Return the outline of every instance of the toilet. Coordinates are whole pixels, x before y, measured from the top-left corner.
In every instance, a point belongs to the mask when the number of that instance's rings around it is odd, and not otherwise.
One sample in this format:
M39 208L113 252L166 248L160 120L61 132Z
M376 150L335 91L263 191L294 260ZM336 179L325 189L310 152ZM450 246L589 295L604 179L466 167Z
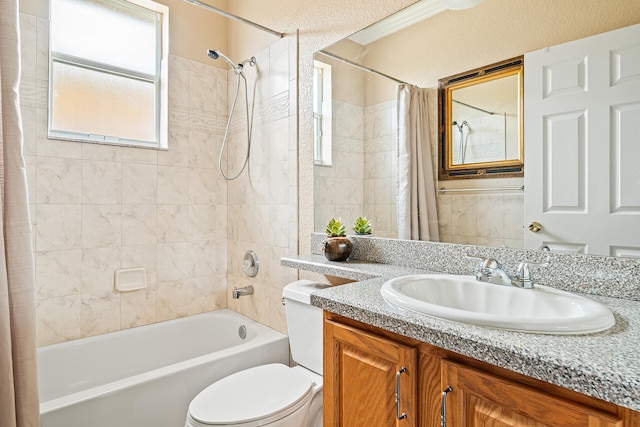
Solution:
M261 426L278 427L322 427L322 329L323 321L322 310L309 304L311 292L328 287L305 279L285 285L283 292L292 360L298 364L293 367L277 363L254 367L235 373L212 384L199 393L190 403L185 427L199 427L222 426L247 427Z

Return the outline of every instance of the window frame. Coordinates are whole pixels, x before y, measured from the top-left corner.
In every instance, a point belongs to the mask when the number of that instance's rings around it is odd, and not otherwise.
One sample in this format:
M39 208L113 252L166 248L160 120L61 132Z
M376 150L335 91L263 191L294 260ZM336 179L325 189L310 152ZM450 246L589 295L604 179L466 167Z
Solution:
M328 167L332 166L332 86L331 65L315 60L314 61L314 80L316 73L316 68L322 69L322 81L321 87L316 88L314 84L313 93L313 111L314 133L314 165ZM322 96L320 104L321 111L316 113L317 98L318 94ZM320 136L317 135L317 128L320 127Z
M48 139L65 140L112 145L168 150L168 80L169 28L169 8L165 5L149 0L108 0L130 9L140 11L140 16L144 13L155 14L156 38L155 46L156 54L155 72L152 74L103 63L72 55L53 51L51 47L52 22L49 26L49 53L48 112L47 135ZM64 64L101 73L124 77L133 80L151 83L154 85L154 140L141 140L110 135L90 134L65 130L52 129L54 80L54 63Z

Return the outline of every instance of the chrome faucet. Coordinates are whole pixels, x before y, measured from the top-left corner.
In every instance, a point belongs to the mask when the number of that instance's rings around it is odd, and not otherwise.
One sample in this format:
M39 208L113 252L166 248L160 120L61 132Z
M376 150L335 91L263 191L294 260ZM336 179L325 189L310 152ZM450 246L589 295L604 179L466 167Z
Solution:
M549 255L544 263L534 262L521 262L518 266L514 275L509 275L498 261L493 258L480 256L475 256L467 254L467 258L477 259L481 260L476 275L476 280L506 286L512 286L525 289L530 289L534 287L534 283L532 279L529 265L537 265L545 267L549 265Z
M249 285L242 288L234 288L232 292L232 298L234 299L238 299L242 296L251 295L254 293L254 289L252 285Z

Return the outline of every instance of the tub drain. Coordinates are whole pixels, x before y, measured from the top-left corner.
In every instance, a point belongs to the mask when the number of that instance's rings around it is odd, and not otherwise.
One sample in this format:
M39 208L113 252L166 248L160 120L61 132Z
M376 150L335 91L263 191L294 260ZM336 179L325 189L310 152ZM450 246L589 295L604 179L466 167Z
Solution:
M246 326L245 325L241 325L238 330L238 334L241 339L245 339L247 334Z

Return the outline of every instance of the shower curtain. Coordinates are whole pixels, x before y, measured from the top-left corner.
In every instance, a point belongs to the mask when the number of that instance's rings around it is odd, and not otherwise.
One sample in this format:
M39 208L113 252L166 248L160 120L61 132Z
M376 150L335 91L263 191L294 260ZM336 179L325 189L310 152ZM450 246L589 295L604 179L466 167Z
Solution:
M428 90L405 84L398 87L398 203L398 226L400 239L439 241L439 236L436 206L435 177L432 162L428 120Z
M36 342L34 270L25 165L22 150L22 132L18 92L20 73L20 54L18 14L18 0L0 0L0 204L0 341L0 427L39 427L39 407L36 370Z

